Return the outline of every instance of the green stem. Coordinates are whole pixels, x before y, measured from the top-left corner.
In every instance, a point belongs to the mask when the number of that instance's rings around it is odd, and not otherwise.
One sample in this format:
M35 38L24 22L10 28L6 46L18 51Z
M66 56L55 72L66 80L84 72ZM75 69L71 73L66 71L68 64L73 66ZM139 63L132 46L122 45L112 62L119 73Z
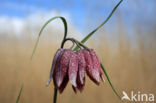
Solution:
M84 44L73 38L71 38L75 41L81 46L86 49L88 49L88 47L84 45Z
M57 101L57 88L54 88L54 94L53 103L56 103Z
M66 38L64 42L64 43L68 40L74 41L77 45L78 43L78 46L82 46L83 48L88 49L88 47L84 45L84 44L73 38Z
M53 103L56 103L57 101L57 95L58 91L57 88L54 88L54 94L53 99ZM61 44L61 48L63 48L66 40L66 35L65 35Z

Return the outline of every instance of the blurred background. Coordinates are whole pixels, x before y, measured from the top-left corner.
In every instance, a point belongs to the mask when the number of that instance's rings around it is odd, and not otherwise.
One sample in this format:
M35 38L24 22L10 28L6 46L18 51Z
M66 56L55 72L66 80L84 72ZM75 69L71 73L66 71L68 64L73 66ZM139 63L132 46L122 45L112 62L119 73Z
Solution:
M23 90L20 103L51 103L53 99L53 84L52 82L48 88L45 85L48 79L52 60L55 52L60 46L63 36L64 29L61 20L55 20L48 25L41 36L37 50L32 60L30 58L36 40L40 29L48 19L54 16L62 16L66 18L69 26L68 37L73 37L80 40L94 29L105 20L113 8L120 0L47 0L0 0L0 103L15 103L22 84L23 86ZM124 0L111 18L106 24L87 41L86 45L95 50L106 69L111 80L118 92L122 96L122 91L127 92L130 96L131 91L145 93L151 93L156 94L156 42L156 0ZM107 80L105 83L101 82L99 86L95 85L87 76L86 85L83 92L75 94L72 89L70 82L63 93L58 95L58 103L113 103L120 102L112 90ZM65 46L68 48L71 44L69 43Z

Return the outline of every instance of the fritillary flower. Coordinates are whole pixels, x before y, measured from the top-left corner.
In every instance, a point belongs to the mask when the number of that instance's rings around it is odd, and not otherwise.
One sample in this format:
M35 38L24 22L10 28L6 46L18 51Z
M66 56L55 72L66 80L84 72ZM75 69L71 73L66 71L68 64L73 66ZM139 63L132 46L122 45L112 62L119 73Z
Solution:
M69 81L71 82L74 92L77 92L77 90L82 91L85 85L85 74L87 74L93 82L97 84L98 85L100 81L100 77L103 81L104 80L102 74L101 65L100 67L100 62L96 54L93 49L81 49L76 52L69 49L58 49L56 53L55 54L53 61L51 70L49 79L47 83L47 85L49 84L52 78L53 78L53 80L55 87L59 89L60 93L62 93L68 82Z

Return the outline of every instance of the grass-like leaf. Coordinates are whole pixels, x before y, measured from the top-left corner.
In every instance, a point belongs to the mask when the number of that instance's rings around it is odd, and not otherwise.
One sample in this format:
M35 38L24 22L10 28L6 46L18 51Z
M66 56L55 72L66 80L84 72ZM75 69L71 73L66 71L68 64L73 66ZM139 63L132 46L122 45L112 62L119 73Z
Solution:
M31 58L31 60L36 50L40 37L44 29L49 23L55 19L59 18L60 19L61 19L64 25L64 38L63 39L64 41L67 35L67 31L68 27L67 29L67 23L65 18L60 16L55 16L57 17L54 17L48 20L43 26L40 31L36 42L32 53ZM57 97L57 89L55 89L54 96L54 101L52 102L56 103ZM17 102L16 101L16 103L17 103Z
M107 22L110 18L117 8L121 3L123 0L120 0L119 2L114 8L105 21L94 30L87 35L81 42L83 45L94 33L106 23L107 23ZM117 97L121 100L121 98L117 91L116 90L111 82L107 73L103 65L101 64L102 69L104 73L105 74L108 81L110 85ZM76 52L78 50L78 46L77 45L74 49Z
M61 19L64 25L64 36L63 40L66 38L67 34L67 23L65 18L60 16L55 16L57 17L54 17L48 20L43 26L40 31L36 42L32 53L31 58L31 60L36 50L39 40L40 37L44 29L49 23L55 19L59 18L60 19Z
M31 60L36 50L40 37L44 29L49 23L55 19L60 18L62 21L64 25L64 38L63 39L64 41L67 35L67 31L68 27L67 29L67 23L65 18L60 16L55 16L57 17L54 17L48 20L43 26L40 31L36 42L32 53L31 58ZM56 103L57 97L57 89L55 89L54 96L54 101L52 102ZM16 101L16 103L17 103L17 102Z
M101 67L108 81L110 85L117 97L121 100L121 97L120 96L114 87L111 81L110 80L108 75L103 65L102 64L101 62Z
M20 98L22 93L23 87L23 85L22 85L20 90L19 93L18 97L17 98L16 103L19 103Z
M119 2L114 8L104 22L91 32L81 41L81 43L85 43L92 35L106 23L107 23L107 22L111 17L112 15L118 7L123 0L120 0ZM78 46L77 45L74 49L74 50L78 50Z

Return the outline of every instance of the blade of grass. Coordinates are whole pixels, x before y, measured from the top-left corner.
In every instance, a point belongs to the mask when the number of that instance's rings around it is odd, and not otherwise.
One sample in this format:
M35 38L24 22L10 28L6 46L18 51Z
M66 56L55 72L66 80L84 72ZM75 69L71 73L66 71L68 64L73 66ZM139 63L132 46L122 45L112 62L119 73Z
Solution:
M105 68L104 67L101 62L101 67L108 81L110 85L117 97L121 100L121 97L120 96L114 87L111 81L110 80Z
M67 35L67 31L68 27L67 29L67 23L65 18L60 16L55 16L57 17L54 17L48 20L43 26L40 31L36 42L32 53L31 58L32 59L37 47L38 43L39 43L39 39L44 29L49 23L55 19L60 18L62 21L64 25L64 36L63 41L64 41ZM56 103L57 97L57 90L55 87L54 95L53 99L54 98L53 102ZM61 46L62 48L62 44L63 44L62 42Z
M107 22L111 17L112 15L121 3L123 0L120 0L119 2L114 8L104 22L91 32L81 41L81 43L85 43L92 35L106 23L107 23ZM77 45L74 49L74 50L78 50L78 46Z
M16 102L17 103L19 103L20 98L22 93L23 87L23 85L22 85L18 96Z
M120 0L119 2L114 8L105 21L94 30L87 35L81 42L83 45L94 33L106 23L107 23L107 22L115 11L121 3L123 0ZM108 81L110 85L117 97L121 100L121 97L120 96L112 84L106 71L103 65L101 64L102 69L105 74ZM78 46L77 45L74 49L76 52L78 50Z
M60 16L55 16L57 17L50 18L43 26L40 31L36 42L32 53L31 58L31 60L36 50L39 40L40 37L44 29L49 23L55 19L59 18L60 19L61 19L64 25L64 36L63 40L66 38L67 34L67 23L65 18Z

